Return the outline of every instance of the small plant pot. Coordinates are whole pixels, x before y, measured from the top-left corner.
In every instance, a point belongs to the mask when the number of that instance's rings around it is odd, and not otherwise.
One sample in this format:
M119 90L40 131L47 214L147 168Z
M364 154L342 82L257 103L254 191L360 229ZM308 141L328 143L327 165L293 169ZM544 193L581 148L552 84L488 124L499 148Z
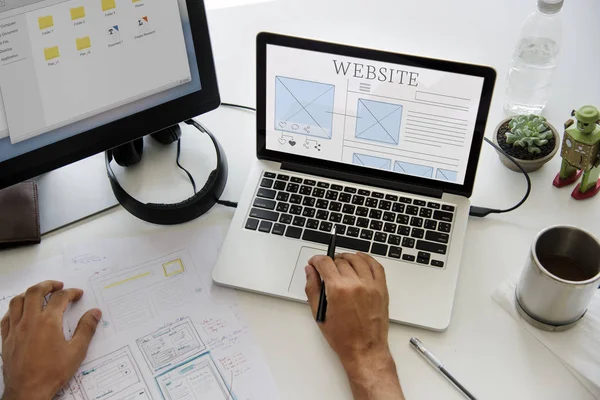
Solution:
M547 124L552 131L555 141L554 149L549 154L538 159L530 160L524 160L514 156L513 157L523 168L527 172L533 172L539 169L554 157L560 146L560 137L558 132L555 127L546 121ZM519 168L509 159L501 153L497 151L501 162L509 169L516 172L521 172ZM496 145L500 146L498 142L498 133L501 127L509 122L513 118L506 118L498 124L494 131L493 140Z

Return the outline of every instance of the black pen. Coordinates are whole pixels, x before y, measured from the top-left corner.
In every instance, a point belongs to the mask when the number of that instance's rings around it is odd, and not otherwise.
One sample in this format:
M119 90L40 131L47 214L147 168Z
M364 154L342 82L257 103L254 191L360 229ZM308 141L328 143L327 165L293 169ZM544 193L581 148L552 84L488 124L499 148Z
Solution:
M321 323L325 322L325 318L327 309L327 303L325 283L321 281L322 284L316 319L317 322ZM337 231L336 227L334 224L327 252L327 256L334 260L335 256Z

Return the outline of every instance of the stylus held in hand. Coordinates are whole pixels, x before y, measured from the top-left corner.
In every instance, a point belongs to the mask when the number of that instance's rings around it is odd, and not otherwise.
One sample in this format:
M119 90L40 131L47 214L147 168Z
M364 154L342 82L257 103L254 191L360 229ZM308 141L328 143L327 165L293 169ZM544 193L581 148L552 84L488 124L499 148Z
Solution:
M426 349L421 341L415 337L410 338L410 343L415 349L420 354L437 370L445 377L467 398L471 400L477 400L475 396L474 396L461 384L446 370L440 360L435 357L431 352Z
M316 320L317 322L321 323L325 322L325 317L327 309L327 303L325 283L322 281L320 297L317 311ZM327 252L327 256L333 260L335 257L336 244L337 230L335 225L334 225L330 241Z

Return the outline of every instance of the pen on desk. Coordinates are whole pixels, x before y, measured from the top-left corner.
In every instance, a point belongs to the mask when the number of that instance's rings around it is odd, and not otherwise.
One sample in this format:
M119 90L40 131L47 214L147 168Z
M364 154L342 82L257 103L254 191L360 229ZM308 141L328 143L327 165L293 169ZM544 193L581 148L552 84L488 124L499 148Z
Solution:
M421 341L415 337L410 338L410 343L415 349L420 354L435 368L444 376L467 398L471 400L478 400L472 394L449 373L444 367L440 360L435 357L431 352L426 349Z
M325 322L325 317L327 309L327 304L325 284L322 280L320 297L317 311L316 320L317 322L321 323ZM337 230L334 224L327 252L327 256L333 259L335 258L336 244Z

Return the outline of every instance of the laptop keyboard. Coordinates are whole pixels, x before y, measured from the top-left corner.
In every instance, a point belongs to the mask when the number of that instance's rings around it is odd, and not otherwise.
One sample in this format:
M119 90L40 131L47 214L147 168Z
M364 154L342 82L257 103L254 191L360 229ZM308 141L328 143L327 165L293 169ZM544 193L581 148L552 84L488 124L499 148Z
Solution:
M338 235L337 246L353 250L424 265L443 268L446 261L455 210L455 206L435 201L416 198L409 195L397 195L362 189L284 174L264 172L257 190L245 225L245 229L328 245L330 238L330 232L335 224Z

